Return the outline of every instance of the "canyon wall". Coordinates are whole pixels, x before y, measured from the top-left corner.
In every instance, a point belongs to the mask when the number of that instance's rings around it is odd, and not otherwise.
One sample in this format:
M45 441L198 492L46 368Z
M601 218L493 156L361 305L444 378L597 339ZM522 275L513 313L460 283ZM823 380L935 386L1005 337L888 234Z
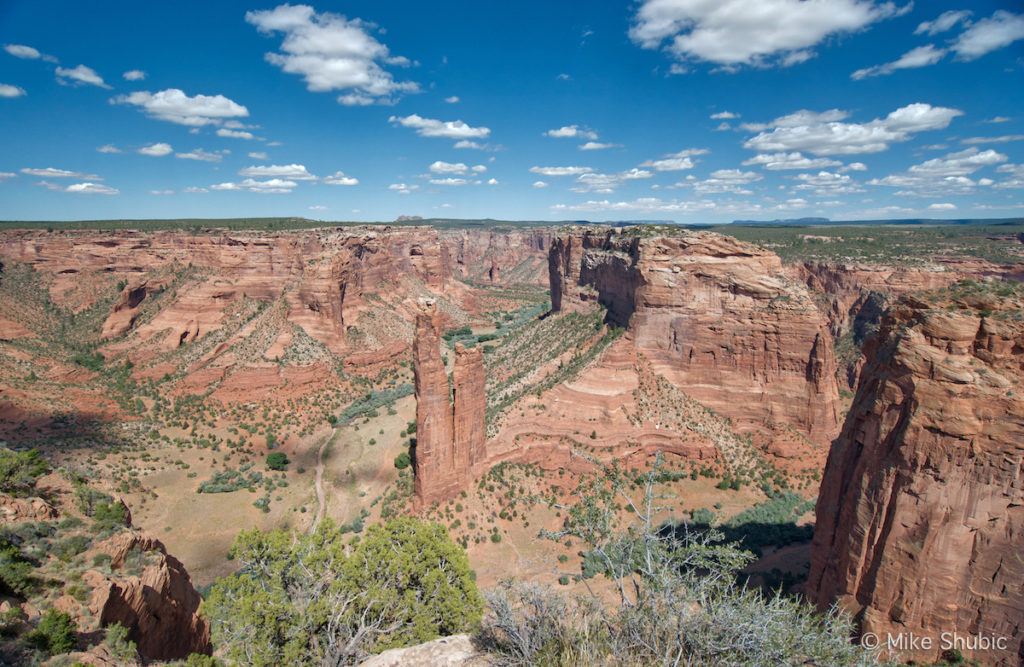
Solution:
M546 285L545 267L552 236L552 229L538 228L533 229L506 231L495 231L487 229L457 230L444 230L439 233L441 242L451 260L454 275L462 279L494 284L523 283Z
M843 429L832 447L821 486L807 592L823 609L835 601L854 614L863 633L930 636L934 647L905 653L902 659L934 660L939 657L941 632L1006 637L1006 650L963 652L988 664L1016 665L1024 661L1024 551L1024 298L1024 288L992 283L904 297L883 318L879 334L866 346L867 361Z
M437 230L417 227L404 229L353 227L290 232L218 232L195 234L173 231L145 233L125 230L110 232L73 231L56 233L10 232L0 235L0 258L26 263L52 278L50 296L58 303L85 274L96 272L112 275L126 282L122 295L104 326L106 338L118 337L133 329L139 310L154 290L165 289L177 273L190 270L198 282L134 333L145 340L170 329L171 335L161 340L163 345L173 347L202 336L222 322L228 305L244 297L268 302L284 298L289 320L323 343L335 349L344 348L347 323L365 306L364 294L411 277L430 290L444 290L451 282L452 270L446 246L439 242ZM148 274L164 270L167 275L158 280Z
M416 443L414 461L414 488L417 501L423 506L449 499L468 487L473 466L486 458L484 447L486 399L482 351L456 345L453 370L454 406L450 398L448 376L440 350L442 320L435 304L429 302L417 316L413 352L416 401Z
M776 428L794 427L818 444L828 443L838 430L838 389L831 335L806 286L787 276L777 255L746 243L706 231L654 238L613 231L577 231L553 239L549 256L549 279L555 312L604 305L609 323L627 327L637 349L650 359L655 370L700 402L737 422L745 431L768 432Z

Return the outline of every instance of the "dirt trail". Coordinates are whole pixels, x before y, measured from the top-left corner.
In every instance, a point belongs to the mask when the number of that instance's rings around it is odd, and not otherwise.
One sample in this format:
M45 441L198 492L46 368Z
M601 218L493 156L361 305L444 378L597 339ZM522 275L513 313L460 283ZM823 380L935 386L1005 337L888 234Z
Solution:
M317 461L315 475L315 485L318 507L314 520L310 528L310 532L314 531L324 516L326 511L326 502L323 484L324 462L324 455L327 448L338 434L338 429L334 428L329 435L325 437L318 450L317 455Z

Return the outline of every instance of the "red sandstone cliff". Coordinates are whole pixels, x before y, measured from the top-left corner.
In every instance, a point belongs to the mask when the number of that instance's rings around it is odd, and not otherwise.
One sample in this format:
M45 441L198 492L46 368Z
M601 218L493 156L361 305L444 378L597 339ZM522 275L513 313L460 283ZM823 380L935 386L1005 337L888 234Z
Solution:
M486 460L485 442L486 398L483 351L479 347L467 348L457 343L455 350L455 359L453 373L453 383L454 439L456 451L456 469L465 472L467 478L462 481L468 482L468 475L472 468Z
M545 270L552 233L551 229L529 229L520 231L469 230L447 230L440 233L440 240L451 260L454 275L460 278L495 284L520 283L546 284Z
M652 362L654 369L694 398L749 429L791 425L818 443L828 443L838 430L838 394L832 338L806 287L787 277L777 255L731 238L705 232L666 237L645 237L628 233L583 231L554 239L548 257L553 310L572 310L596 301L607 308L609 322L629 328L637 348Z
M987 664L1016 665L1024 661L1024 473L1024 320L1024 289L995 283L985 287L961 287L904 298L884 316L878 336L870 343L856 396L840 435L831 449L819 496L808 593L822 608L836 601L859 617L862 632L922 635L940 639L940 632L1007 637L1007 650L991 652L963 651ZM903 658L936 660L941 648L908 652Z
M417 317L413 351L416 402L415 494L420 504L429 504L449 499L467 488L473 466L487 458L484 447L486 398L482 352L478 349L467 349L458 344L456 348L453 374L454 406L450 400L448 377L440 351L441 319L434 303L429 303Z
M160 268L169 272L192 270L195 282L134 332L141 339L150 339L170 329L172 334L159 340L167 348L202 336L221 325L229 305L245 298L267 302L285 298L288 319L322 342L336 349L345 345L346 324L364 305L363 294L409 278L434 291L447 288L453 275L446 245L440 244L437 231L429 228L402 229L353 227L292 232L220 232L197 234L169 231L146 233L131 231L103 232L11 232L0 235L0 258L26 263L39 271L52 275L51 296L59 303L84 273L99 272L123 278L128 283L103 328L104 337L117 337L133 329L140 306L164 283L147 282L146 273Z

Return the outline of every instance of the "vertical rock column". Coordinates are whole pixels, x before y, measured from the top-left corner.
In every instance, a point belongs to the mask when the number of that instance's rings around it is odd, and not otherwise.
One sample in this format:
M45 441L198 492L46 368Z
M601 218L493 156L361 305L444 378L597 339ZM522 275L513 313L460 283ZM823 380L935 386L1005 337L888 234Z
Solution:
M449 499L468 487L474 466L485 461L485 422L486 400L483 355L480 349L456 345L453 374L454 406L450 400L448 379L440 351L440 319L432 303L418 315L413 351L417 410L417 440L415 462L415 491L418 502L425 505Z
M416 424L415 477L415 494L421 502L428 504L446 497L455 469L453 426L453 415L449 399L448 378L440 352L440 318L435 305L431 302L417 316L413 350L415 393L417 401Z
M463 488L469 484L471 469L485 459L485 437L486 397L483 355L479 347L467 348L459 344L456 348L455 364L453 377L454 393L454 423L455 461L458 470L463 479Z

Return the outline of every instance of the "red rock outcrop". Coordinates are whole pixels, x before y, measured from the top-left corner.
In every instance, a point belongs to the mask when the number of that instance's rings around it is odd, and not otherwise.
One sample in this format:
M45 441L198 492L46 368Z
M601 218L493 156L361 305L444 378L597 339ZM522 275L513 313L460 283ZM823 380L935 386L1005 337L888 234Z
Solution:
M860 263L822 262L800 262L786 267L788 273L808 286L822 311L827 316L830 330L838 346L844 349L843 358L839 360L840 381L852 389L856 387L857 379L863 360L860 350L866 339L876 331L886 304L903 295L925 290L939 289L965 278L983 278L993 276L1012 277L1021 270L1019 265L1002 266L979 260L939 258L934 262L917 266L896 266Z
M183 564L168 553L158 540L133 533L121 533L99 547L100 551L111 554L114 574L107 577L94 570L87 572L84 578L94 589L88 606L103 627L117 622L129 629L129 636L137 645L140 655L147 660L174 660L186 658L190 653L210 653L210 625L199 613L201 600ZM142 553L147 564L139 576L120 576L119 570L132 550Z
M100 338L106 339L121 336L132 328L139 314L139 310L144 300L155 292L163 290L166 286L165 281L151 281L145 279L136 284L125 286L113 307L111 313L104 322Z
M838 390L831 336L806 287L786 276L779 258L772 253L725 236L704 232L654 238L612 231L582 231L554 239L548 258L553 310L585 309L593 301L606 307L609 323L628 327L637 348L651 361L654 369L698 401L734 420L744 429L759 431L779 425L796 428L817 443L828 443L838 430Z
M16 498L0 493L0 523L15 523L23 521L44 521L56 518L58 514L54 507L41 498Z
M150 320L133 331L143 341L171 330L162 340L163 347L171 348L201 337L221 326L227 307L243 298L268 302L283 297L288 304L287 318L329 347L344 348L347 322L365 306L363 294L409 278L437 291L449 285L452 273L447 246L439 242L437 230L426 228L351 227L291 232L214 232L198 234L170 231L146 233L133 231L49 233L21 231L0 234L0 258L26 263L53 276L50 289L53 298L65 293L85 274L100 272L129 281L103 328L104 337L116 337L134 329L138 308L158 285L148 283L146 273L158 269L192 277L188 289L180 292Z
M434 303L429 302L417 317L413 354L416 400L415 493L418 501L424 505L448 499L467 488L473 465L485 459L485 422L486 398L482 351L457 345L453 372L454 406L450 398L448 377L440 351L441 318Z
M1004 649L974 651L969 645L961 652L986 664L1017 665L1024 661L1024 473L1024 288L994 283L904 297L884 316L879 333L867 346L867 361L841 434L832 446L821 485L807 592L822 608L836 602L856 615L861 632L879 635L931 637L931 645L902 653L902 659L934 660L940 656L942 633L1005 638Z
M467 482L470 469L486 460L485 440L486 398L483 353L479 347L467 348L457 343L455 350L455 359L453 371L453 414L454 422L455 462L457 470L465 471Z
M494 284L519 283L546 284L546 277L544 272L552 236L551 229L532 229L508 231L487 229L483 230L449 230L441 232L440 240L451 258L453 272L459 278L487 282Z

